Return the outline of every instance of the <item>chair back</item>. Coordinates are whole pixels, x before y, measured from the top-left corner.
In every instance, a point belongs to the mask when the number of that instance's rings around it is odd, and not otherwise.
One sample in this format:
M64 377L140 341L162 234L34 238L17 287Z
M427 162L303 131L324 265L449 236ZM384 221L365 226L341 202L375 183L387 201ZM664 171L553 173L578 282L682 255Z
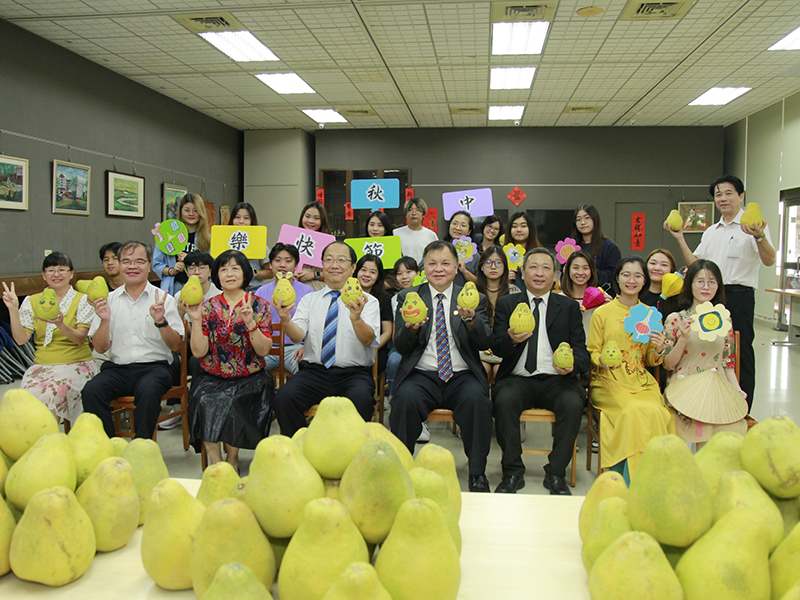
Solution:
M282 386L285 382L286 377L285 368L285 357L284 353L285 347L285 339L282 324L280 322L272 324L272 340L273 342L269 354L270 355L278 356L279 363L278 372L278 387Z

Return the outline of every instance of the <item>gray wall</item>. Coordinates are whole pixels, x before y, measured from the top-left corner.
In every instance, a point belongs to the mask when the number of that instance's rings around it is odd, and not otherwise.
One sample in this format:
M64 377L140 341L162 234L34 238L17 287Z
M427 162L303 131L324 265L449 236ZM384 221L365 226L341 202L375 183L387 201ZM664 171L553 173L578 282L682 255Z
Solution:
M152 241L151 229L161 218L162 182L174 182L199 193L205 178L206 199L214 202L218 210L226 195L230 205L241 199L242 133L219 122L0 19L0 70L3 74L0 110L0 153L30 160L30 199L28 211L0 210L0 275L40 272L44 249L61 250L70 254L78 269L98 269L97 248L107 241L135 238ZM52 215L52 161L56 159L91 166L90 216ZM133 173L135 164L135 175L145 177L145 219L106 217L105 170Z

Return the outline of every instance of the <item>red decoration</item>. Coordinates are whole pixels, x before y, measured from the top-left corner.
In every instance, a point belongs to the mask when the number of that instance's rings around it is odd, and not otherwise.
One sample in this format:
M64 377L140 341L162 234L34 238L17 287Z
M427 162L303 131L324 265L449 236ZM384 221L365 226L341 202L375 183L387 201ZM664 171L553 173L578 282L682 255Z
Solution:
M412 188L406 188L405 193L405 201L407 201L413 198L414 196L414 189Z
M632 213L631 218L631 250L636 251L643 251L645 247L645 213Z
M380 208L379 207L378 212L383 212L381 213L385 212L385 209L381 208Z
M353 210L350 202L346 202L345 204L344 202L345 215L345 219L350 221L354 220L354 210Z
M324 206L325 202L325 193L324 189L317 189L316 192L316 201L317 201Z
M512 190L507 196L510 201L517 207L527 198L527 194L521 190L517 185Z
M431 230L438 235L438 226L437 222L438 216L438 209L434 207L428 209L422 221L423 226Z

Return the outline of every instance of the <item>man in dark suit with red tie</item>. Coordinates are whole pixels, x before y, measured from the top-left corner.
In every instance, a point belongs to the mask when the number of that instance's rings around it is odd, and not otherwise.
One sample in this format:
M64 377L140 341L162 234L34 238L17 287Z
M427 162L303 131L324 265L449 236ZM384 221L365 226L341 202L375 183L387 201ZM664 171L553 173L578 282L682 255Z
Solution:
M552 410L556 415L553 448L545 469L544 487L550 490L550 495L571 495L565 479L566 471L578 433L585 404L585 393L578 379L579 374L588 371L590 363L579 304L574 300L551 292L556 273L554 256L545 248L533 248L525 254L522 272L525 288L522 292L499 298L495 311L493 353L502 357L493 392L495 425L498 442L502 450L503 479L495 491L502 493L513 493L525 486L520 433L520 416L522 411L534 408ZM535 319L535 327L533 333L516 333L509 325L510 316L519 303L528 303ZM567 342L573 350L574 366L564 369L553 366L553 352L563 342Z
M428 282L400 293L395 320L395 348L403 356L396 378L390 418L391 431L413 452L424 422L431 411L440 407L452 410L454 420L461 428L461 435L469 463L469 491L490 492L485 468L491 440L492 422L492 408L488 393L488 382L478 352L490 348L492 333L486 314L487 298L481 294L478 309L468 310L456 305L461 287L453 284L458 267L458 257L453 245L442 241L434 241L425 248L423 263ZM405 323L401 313L406 293L417 291L428 310L428 317L424 322L412 325Z

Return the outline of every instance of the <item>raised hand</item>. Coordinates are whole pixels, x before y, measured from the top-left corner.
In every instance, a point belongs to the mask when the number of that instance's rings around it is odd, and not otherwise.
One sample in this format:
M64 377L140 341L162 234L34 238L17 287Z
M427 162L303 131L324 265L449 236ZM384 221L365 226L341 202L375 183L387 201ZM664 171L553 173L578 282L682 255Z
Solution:
M675 231L668 225L665 220L663 223L663 229L670 233L676 240L684 238L683 226L679 231Z
M652 332L649 337L651 342L652 342L656 352L661 353L665 347L666 338L663 333L657 332Z
M687 317L681 321L678 328L679 332L679 337L689 336L690 332L691 324L694 320L693 317Z
M178 261L174 267L173 268L174 272L176 275L184 271L185 267L184 263L182 261Z
M164 320L165 310L164 304L168 293L167 291L164 291L164 295L159 299L158 291L156 291L155 296L155 300L154 304L150 307L149 312L155 323L160 324Z
M2 282L3 290L2 298L3 302L10 312L14 312L18 311L19 307L19 300L16 294L15 289L15 285L12 281L10 289L8 287L5 282Z
M111 314L110 308L106 299L100 298L94 302L90 302L94 309L96 314L102 321L106 321L110 320Z
M763 221L761 225L755 223L748 225L741 224L742 231L747 234L759 238L765 236L764 231L766 227L766 221Z
M359 319L363 310L367 303L366 295L362 294L359 298L350 302L345 304L350 311L350 316L351 320Z
M239 313L246 328L251 330L254 323L253 316L254 316L253 305L253 294L249 292L245 292L245 300Z

